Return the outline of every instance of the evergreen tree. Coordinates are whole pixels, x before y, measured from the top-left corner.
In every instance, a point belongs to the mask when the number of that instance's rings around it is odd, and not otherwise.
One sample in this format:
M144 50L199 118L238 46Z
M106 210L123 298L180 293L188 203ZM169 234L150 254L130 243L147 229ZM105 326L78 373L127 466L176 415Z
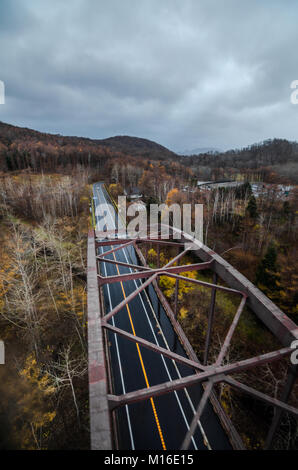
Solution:
M256 284L265 291L269 290L270 291L274 291L279 290L279 282L280 276L278 272L277 259L277 251L275 246L272 242L269 246L265 255L259 264L256 273Z
M252 189L250 183L247 181L240 186L236 187L235 194L236 198L240 199L244 199L245 197L253 195L252 194Z
M284 214L286 218L290 215L291 211L289 202L288 201L284 201L283 206L283 214Z
M246 209L248 213L250 218L254 219L257 218L258 214L257 207L256 199L254 195L251 195Z

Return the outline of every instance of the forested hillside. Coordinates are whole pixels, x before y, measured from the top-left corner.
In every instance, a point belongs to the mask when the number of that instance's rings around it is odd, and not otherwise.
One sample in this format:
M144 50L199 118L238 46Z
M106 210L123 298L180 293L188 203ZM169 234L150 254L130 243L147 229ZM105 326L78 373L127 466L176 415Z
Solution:
M166 148L154 142L144 139L134 137L120 136L102 140L96 140L80 137L66 137L58 135L43 133L25 128L16 127L0 122L0 170L4 171L17 170L27 168L34 170L50 171L59 167L72 166L78 164L91 166L95 168L101 168L110 162L111 157L117 157L124 158L128 155L132 157L141 157L154 160L177 159L177 155Z
M238 150L231 150L221 153L216 152L197 155L193 155L187 158L187 164L204 178L216 179L224 177L234 177L241 173L245 173L252 181L257 180L272 182L298 182L298 142L290 142L284 139L273 139Z
M67 137L56 134L43 133L25 128L21 128L0 122L0 171L12 171L29 168L34 171L55 171L59 168L72 167L78 164L99 169L104 176L109 175L115 161L129 162L147 169L151 161L160 161L164 166L176 165L180 172L182 167L195 177L202 179L242 178L252 181L258 180L268 182L287 182L298 183L298 143L288 141L284 139L273 139L238 150L232 150L222 153L210 153L188 156L181 156L156 143L146 139L126 136L118 136L100 140L91 139L80 137Z

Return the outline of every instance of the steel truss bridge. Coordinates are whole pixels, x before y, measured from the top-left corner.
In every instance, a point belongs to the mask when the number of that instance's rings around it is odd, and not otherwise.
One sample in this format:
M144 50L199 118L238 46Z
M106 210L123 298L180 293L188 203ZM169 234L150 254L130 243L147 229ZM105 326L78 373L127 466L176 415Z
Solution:
M94 189L94 199L96 223L96 228L88 233L88 270L87 274L88 306L89 387L90 395L91 443L92 449L204 449L244 449L243 443L233 424L223 409L214 390L214 385L222 382L273 407L275 411L265 444L266 449L270 449L275 434L280 424L283 410L297 417L298 409L287 404L297 376L297 367L291 364L292 342L298 339L298 327L279 308L248 280L216 253L186 233L169 227L169 239L165 240L157 233L156 237L129 238L119 219L117 231L107 231L104 222L108 214L100 212L100 203L111 203L103 184L95 184ZM199 361L177 319L178 293L180 281L202 286L211 291L203 364ZM246 304L276 338L283 347L274 351L228 364L224 363L233 336ZM288 372L281 396L278 400L233 378L233 374L277 361L288 357ZM216 295L219 289L239 299L238 307L215 362L210 363L209 352L214 322ZM160 275L175 279L175 299L173 309L159 288L158 282ZM213 282L206 282L180 275L186 271L213 271ZM175 247L178 253L168 264L160 267L160 251L161 247ZM188 252L187 243L194 244L195 248L192 252L198 261L193 264L179 265L180 261ZM155 245L157 254L157 269L149 267L147 261L148 248Z

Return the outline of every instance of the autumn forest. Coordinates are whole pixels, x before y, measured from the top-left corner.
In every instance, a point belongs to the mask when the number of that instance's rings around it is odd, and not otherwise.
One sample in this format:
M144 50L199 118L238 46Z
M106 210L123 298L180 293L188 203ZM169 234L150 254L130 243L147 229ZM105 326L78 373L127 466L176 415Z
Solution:
M86 279L86 235L92 223L90 212L92 183L103 180L113 197L138 194L144 203L200 203L204 205L204 243L221 255L257 286L293 320L298 323L297 224L298 187L297 183L298 143L277 139L263 142L244 149L187 156L181 156L149 140L123 136L101 140L48 134L0 123L0 332L6 346L7 367L0 369L0 448L7 449L89 449L87 350ZM266 407L234 394L226 384L217 391L225 410L234 420L247 447L254 450L262 447L271 416ZM179 320L199 357L201 357L206 333L206 314L209 299L200 287L191 287L181 282L179 293ZM275 348L275 340L249 312L240 326L229 360L239 358L239 354L256 354ZM277 397L286 371L285 364L264 368L257 377L244 372L240 379ZM223 293L217 297L217 317L211 354L215 356L220 346L234 307L232 301ZM275 443L276 448L297 448L297 431L292 419L286 413ZM159 285L170 303L174 297L174 280L163 276ZM237 186L207 188L197 184L201 182L237 182ZM161 253L164 265L175 255L169 248ZM150 266L157 266L156 252L152 246L149 252ZM297 406L297 394L293 393L292 405ZM184 262L193 262L190 255Z

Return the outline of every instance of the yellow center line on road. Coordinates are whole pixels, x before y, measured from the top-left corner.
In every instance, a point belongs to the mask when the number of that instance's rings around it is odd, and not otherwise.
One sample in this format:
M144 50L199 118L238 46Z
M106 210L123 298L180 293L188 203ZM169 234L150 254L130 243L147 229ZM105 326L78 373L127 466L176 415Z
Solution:
M163 450L166 450L166 447L162 431L157 413L153 397L151 397L150 400L153 412L157 427L160 438L162 444ZM147 388L149 388L150 387L147 375L142 356L139 345L137 342L136 345L142 369L146 384ZM134 337L136 334L129 306L127 303L126 306L129 318L133 333ZM122 281L120 282L124 298L126 299L126 296ZM116 265L116 270L117 268L118 275L120 275L120 273L118 265ZM114 260L117 261L115 255L115 253L113 253Z

